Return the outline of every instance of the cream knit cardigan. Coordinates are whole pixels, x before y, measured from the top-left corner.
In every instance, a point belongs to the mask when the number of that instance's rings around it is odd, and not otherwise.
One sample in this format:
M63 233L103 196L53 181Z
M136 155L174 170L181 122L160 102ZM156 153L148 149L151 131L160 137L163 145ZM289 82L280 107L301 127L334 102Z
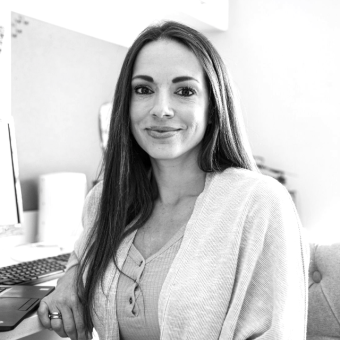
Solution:
M181 339L204 340L227 339L243 340L247 339L268 340L305 340L307 316L307 278L309 258L309 252L292 199L286 189L274 179L257 173L242 169L230 168L221 173L207 173L204 190L197 199L192 215L187 225L180 249L171 266L160 293L158 311L161 334L161 339L174 340ZM98 284L95 302L94 325L100 339L119 339L119 329L116 314L116 291L119 274L112 263L107 270L102 291ZM97 185L86 198L83 217L84 233L77 242L69 263L69 267L76 264L81 255L88 230L93 226L95 212L101 193L101 186ZM122 267L136 232L125 238L118 251L118 267Z

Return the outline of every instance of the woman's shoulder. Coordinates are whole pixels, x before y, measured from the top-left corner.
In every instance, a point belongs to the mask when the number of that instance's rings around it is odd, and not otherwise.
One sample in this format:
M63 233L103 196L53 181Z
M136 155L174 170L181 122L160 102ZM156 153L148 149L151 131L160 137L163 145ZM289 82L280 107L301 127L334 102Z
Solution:
M250 185L252 184L257 185L262 184L269 187L276 186L277 188L277 185L282 186L277 180L272 177L263 174L257 171L250 170L242 168L230 167L223 171L215 174L214 175L219 182L224 183L233 183L236 185L241 185L246 184Z
M262 225L263 228L267 228L280 234L279 229L281 233L285 233L288 225L289 230L297 230L300 228L293 228L293 225L300 225L299 219L294 202L286 187L283 186L279 181L272 177L256 172L244 169L229 168L216 176L218 188L222 187L224 189L219 189L221 200L228 209L231 207L235 213L245 215L248 222L247 230L256 231L253 227L256 221L271 221L270 226L267 222Z
M86 199L87 200L92 203L92 204L96 202L100 199L103 187L103 181L99 181L98 183L94 185L88 193Z
M101 181L95 185L88 193L85 199L84 207L83 212L83 221L84 225L92 224L98 208L100 202L102 190L103 188L103 182Z
M234 193L240 195L257 200L263 198L267 201L279 199L280 200L284 197L290 197L287 189L279 182L275 178L262 174L259 172L253 171L246 169L230 167L222 172L214 174L214 181L217 186Z

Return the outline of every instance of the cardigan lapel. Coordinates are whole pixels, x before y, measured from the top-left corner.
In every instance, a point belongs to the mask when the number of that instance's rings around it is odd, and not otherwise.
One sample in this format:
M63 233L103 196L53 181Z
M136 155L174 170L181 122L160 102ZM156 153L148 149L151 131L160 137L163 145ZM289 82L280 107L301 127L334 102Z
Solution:
M171 266L163 284L160 294L158 302L158 317L160 328L160 336L161 340L166 334L163 334L164 328L166 321L167 307L171 294L172 288L176 281L176 277L184 259L186 258L188 253L190 254L190 244L193 237L198 233L200 233L199 228L197 228L197 222L198 220L206 199L205 199L209 192L213 178L215 177L213 173L207 173L205 181L205 185L204 189L201 193L196 200L192 214L187 224L181 245L175 258Z

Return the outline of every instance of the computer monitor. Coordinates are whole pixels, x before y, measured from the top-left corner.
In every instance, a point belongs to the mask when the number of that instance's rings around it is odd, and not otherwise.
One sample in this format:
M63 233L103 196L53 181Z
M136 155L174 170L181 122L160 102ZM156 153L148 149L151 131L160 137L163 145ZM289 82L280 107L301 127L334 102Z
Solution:
M22 233L21 226L23 219L22 199L19 178L18 162L16 146L13 117L0 117L0 237L5 235L8 236L14 235Z

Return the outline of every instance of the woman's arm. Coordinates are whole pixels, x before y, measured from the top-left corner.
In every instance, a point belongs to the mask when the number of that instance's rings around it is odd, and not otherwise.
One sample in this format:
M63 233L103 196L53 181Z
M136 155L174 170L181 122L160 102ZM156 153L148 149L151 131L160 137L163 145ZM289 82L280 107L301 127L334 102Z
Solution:
M101 185L97 185L88 195L85 201L83 212L82 221L84 230L75 244L73 253L72 252L67 265L67 271L59 281L55 290L41 301L38 311L38 315L43 326L48 329L53 330L61 337L69 337L73 340L81 340L91 338L92 335L86 336L83 321L83 309L78 296L77 285L77 271L79 262L84 250L88 235L93 226L96 215L96 209L100 197L101 189ZM61 313L62 319L54 319L50 320L49 313L57 313Z
M308 293L307 280L309 257L308 244L304 238L295 207L286 189L276 183L268 187L260 188L253 198L245 220L245 227L239 259L232 302L227 315L220 334L220 339L244 340L248 339L265 340L278 340L293 339L302 340L306 337L307 303Z
M53 329L60 337L68 337L74 340L83 340L93 338L86 336L83 322L82 307L78 297L76 286L77 266L72 266L59 281L55 291L43 299L40 304L38 311L38 315L43 326L51 330ZM50 312L60 312L62 316L62 319L54 319L50 320L48 316Z

